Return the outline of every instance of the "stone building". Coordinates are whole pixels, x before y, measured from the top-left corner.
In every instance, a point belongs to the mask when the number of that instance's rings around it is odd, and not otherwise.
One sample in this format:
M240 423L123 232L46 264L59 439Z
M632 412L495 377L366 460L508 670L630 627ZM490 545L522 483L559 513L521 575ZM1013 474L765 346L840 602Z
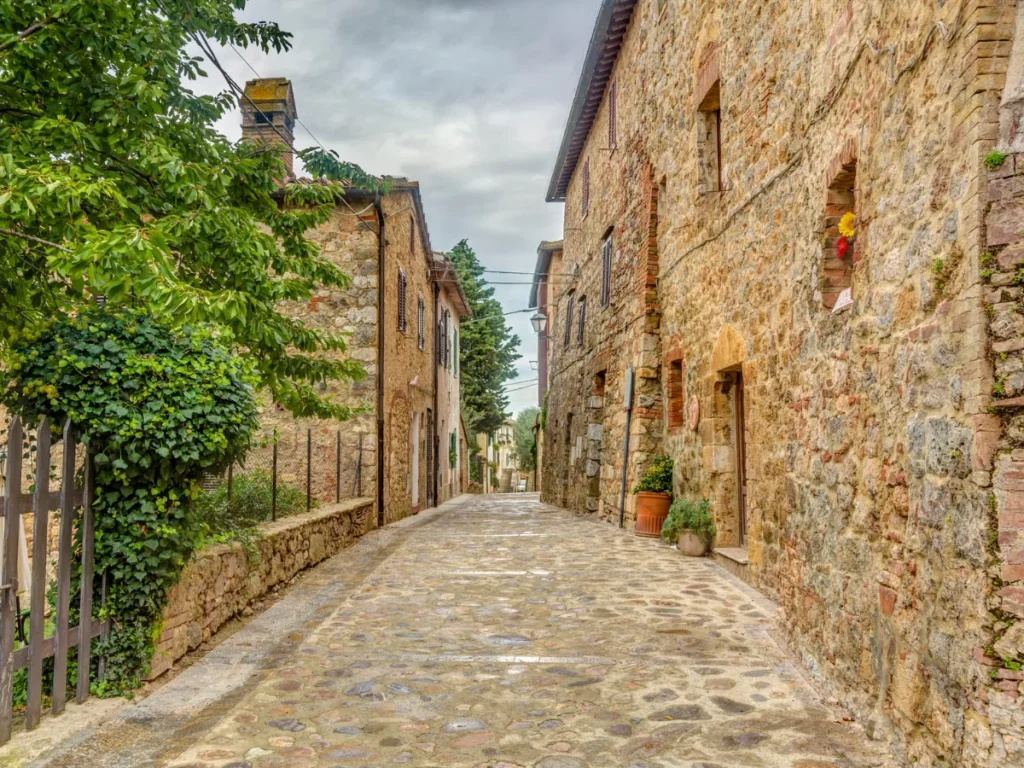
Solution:
M433 278L436 289L437 342L436 346L438 437L440 443L437 500L441 504L466 490L462 478L466 454L463 448L459 380L459 333L460 321L471 316L468 299L464 292L453 263L444 254L434 253Z
M561 278L550 285L550 385L546 413L543 499L618 523L620 495L659 452L675 459L675 496L710 499L718 528L715 558L782 605L785 631L815 677L845 702L877 738L892 736L902 760L928 766L1024 766L1024 412L1024 318L1019 311L1024 269L1024 155L1024 114L1024 12L1011 0L913 0L893 4L851 0L704 2L689 0L603 0L547 197L566 204ZM633 525L632 494L626 494L625 525Z
M303 483L307 430L313 430L314 465L328 470L313 472L312 485L319 498L378 496L378 435L383 435L383 514L376 518L387 524L437 504L442 472L447 471L448 435L439 432L439 418L451 419L448 399L459 402L458 382L442 376L446 388L443 408L438 402L438 370L444 336L437 332L440 310L438 295L448 296L450 306L459 306L461 287L442 257L440 269L431 246L418 182L390 177L388 193L380 196L340 186L335 213L328 222L306 236L321 245L322 253L352 279L346 289L324 289L304 303L287 306L283 312L314 327L348 335L347 356L362 363L368 375L359 382L330 383L324 393L340 403L367 410L344 423L295 418L273 403L263 410L262 425L268 431L277 431L282 479ZM242 106L244 138L281 147L287 168L292 169L291 151L282 145L282 133L290 145L297 112L291 84L283 78L248 81ZM457 335L460 314L448 314L449 330ZM340 459L341 479L339 494L333 469ZM293 177L294 182L314 184L324 182ZM336 434L342 432L338 457Z

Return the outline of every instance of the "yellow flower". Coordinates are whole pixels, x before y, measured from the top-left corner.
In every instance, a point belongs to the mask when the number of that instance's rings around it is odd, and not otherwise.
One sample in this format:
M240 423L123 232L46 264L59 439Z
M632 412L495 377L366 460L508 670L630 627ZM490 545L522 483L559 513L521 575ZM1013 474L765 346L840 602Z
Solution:
M838 228L841 235L845 237L854 237L856 233L855 228L856 215L852 212L848 212L843 215L838 225Z

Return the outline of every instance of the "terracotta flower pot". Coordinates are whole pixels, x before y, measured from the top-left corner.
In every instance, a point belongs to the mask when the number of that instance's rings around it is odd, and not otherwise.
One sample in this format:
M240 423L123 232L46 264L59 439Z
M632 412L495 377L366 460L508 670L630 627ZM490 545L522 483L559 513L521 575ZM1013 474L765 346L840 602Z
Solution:
M704 539L696 534L688 530L684 530L679 533L677 544L677 550L682 554L689 557L703 557L707 552L708 548Z
M663 493L637 492L636 522L634 532L636 536L655 538L660 537L662 527L668 515L671 499L670 495Z

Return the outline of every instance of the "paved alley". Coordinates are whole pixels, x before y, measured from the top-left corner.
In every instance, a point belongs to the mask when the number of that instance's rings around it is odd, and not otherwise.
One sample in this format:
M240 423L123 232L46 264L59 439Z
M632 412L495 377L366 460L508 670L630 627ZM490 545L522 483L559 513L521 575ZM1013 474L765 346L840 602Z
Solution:
M347 557L353 578L286 651L270 655L244 686L168 730L173 718L124 716L45 765L160 765L220 768L312 768L322 766L437 766L571 768L610 766L790 766L797 768L883 765L886 755L857 728L830 714L769 635L772 605L708 560L690 560L665 547L541 504L534 495L477 497L397 534L386 548L358 574L358 553L343 553L326 565L343 575ZM204 673L213 685L216 666ZM147 742L146 731L164 734Z

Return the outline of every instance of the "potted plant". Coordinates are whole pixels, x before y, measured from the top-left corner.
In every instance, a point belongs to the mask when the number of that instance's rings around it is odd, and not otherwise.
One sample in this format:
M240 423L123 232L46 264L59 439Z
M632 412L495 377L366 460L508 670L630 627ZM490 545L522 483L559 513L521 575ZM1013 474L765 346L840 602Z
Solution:
M717 532L710 510L710 504L707 500L695 501L684 499L677 499L672 504L661 531L662 540L670 544L675 543L678 550L686 556L701 557L707 553Z
M656 456L633 490L637 498L635 536L657 538L668 515L673 485L673 461L668 456Z

